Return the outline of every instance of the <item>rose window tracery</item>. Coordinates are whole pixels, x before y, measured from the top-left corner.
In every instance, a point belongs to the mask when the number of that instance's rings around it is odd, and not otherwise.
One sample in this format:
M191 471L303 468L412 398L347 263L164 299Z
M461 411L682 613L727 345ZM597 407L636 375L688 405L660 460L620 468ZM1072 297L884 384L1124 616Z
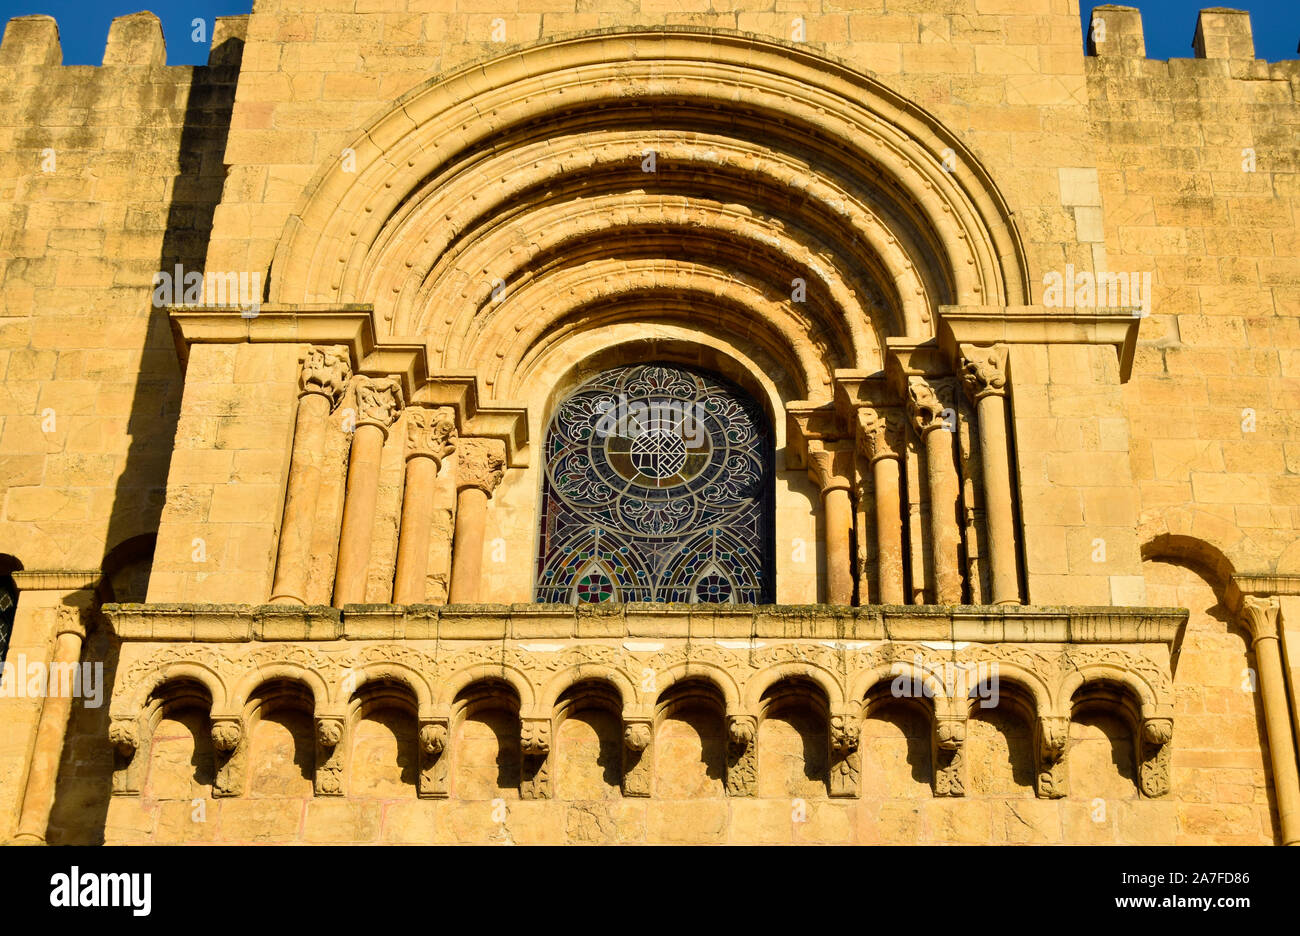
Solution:
M537 580L538 601L573 603L644 601L754 603L771 601L772 445L765 415L745 392L719 377L671 364L643 364L610 370L584 383L558 407L548 428Z

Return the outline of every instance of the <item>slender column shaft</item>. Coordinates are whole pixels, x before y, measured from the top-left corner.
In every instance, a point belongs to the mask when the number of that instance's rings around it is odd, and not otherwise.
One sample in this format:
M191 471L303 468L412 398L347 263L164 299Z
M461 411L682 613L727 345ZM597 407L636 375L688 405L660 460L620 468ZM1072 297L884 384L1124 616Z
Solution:
M484 534L486 522L488 494L478 487L463 487L458 491L453 552L452 576L449 599L451 603L473 603L479 600L482 566Z
M321 465L326 434L326 424L332 401L325 394L310 392L301 396L297 413L289 478L275 575L271 598L272 603L306 603L307 579L314 521L321 481Z
M72 684L54 686L53 674L69 672L79 664L85 632L78 611L60 608L60 625L50 670L51 675L38 724L15 841L30 844L44 844L55 792L58 771L72 705Z
M980 398L977 405L984 488L985 510L989 548L992 595L994 605L1020 603L1015 527L1005 420L1005 401L1002 395L988 394Z
M930 508L931 542L937 604L960 604L962 600L962 579L959 559L961 539L956 513L959 490L958 482L953 462L953 433L940 428L926 432L926 466Z
M434 489L439 465L436 459L428 455L414 454L407 461L393 600L397 604L410 604L424 601L430 537L432 524Z
M823 494L825 527L827 602L836 605L850 605L852 600L853 584L850 543L852 532L852 506L848 487L837 487L826 489Z
M461 439L457 445L457 511L453 541L452 576L448 597L451 603L472 603L480 600L484 544L487 516L487 501L504 476L506 450L503 442L491 439Z
M902 518L900 506L900 461L898 457L883 456L876 459L873 463L879 595L881 604L904 604Z
M367 423L356 426L351 449L335 581L334 607L364 602L367 569L370 552L374 514L377 501L380 464L386 433L381 427Z

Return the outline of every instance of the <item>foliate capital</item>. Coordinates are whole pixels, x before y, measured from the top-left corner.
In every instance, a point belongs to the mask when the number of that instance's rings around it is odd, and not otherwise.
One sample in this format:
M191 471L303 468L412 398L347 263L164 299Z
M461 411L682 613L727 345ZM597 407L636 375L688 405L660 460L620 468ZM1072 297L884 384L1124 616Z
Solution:
M1039 719L1040 736L1039 734L1040 756L1048 765L1058 763L1064 756L1068 742L1070 722L1068 718L1061 716L1045 716Z
M448 407L431 408L425 407L411 407L406 410L407 442L407 458L418 456L432 457L438 465L455 449L457 435L454 411Z
M356 384L357 414L357 426L372 425L382 429L386 435L403 406L403 399L400 381L394 377L382 378L359 377Z
M826 443L819 441L810 441L808 445L807 462L809 476L818 486L823 494L831 490L840 489L849 490L853 473L853 452L851 446L838 443Z
M1243 624L1250 630L1254 642L1266 639L1277 639L1279 635L1278 621L1281 603L1277 597L1260 597L1248 595L1243 598L1242 611Z
M527 756L540 757L549 754L551 743L551 720L544 718L524 718L521 723L521 752Z
M311 394L319 394L329 398L331 409L337 405L343 394L351 374L350 364L348 356L333 349L322 347L310 347L307 352L300 373L300 396Z
M964 389L974 402L991 395L1006 396L1006 368L1008 353L1005 345L986 347L963 345L961 349L963 356L961 378Z
M858 410L858 435L860 450L872 462L885 458L900 458L904 448L904 424L900 413L896 410L865 407Z
M460 489L472 487L480 489L490 496L503 479L505 466L505 443L497 439L461 438L456 447L458 459L456 487Z
M913 376L908 381L908 414L917 432L924 437L928 432L938 429L955 430L953 399L954 380L950 378L931 379Z

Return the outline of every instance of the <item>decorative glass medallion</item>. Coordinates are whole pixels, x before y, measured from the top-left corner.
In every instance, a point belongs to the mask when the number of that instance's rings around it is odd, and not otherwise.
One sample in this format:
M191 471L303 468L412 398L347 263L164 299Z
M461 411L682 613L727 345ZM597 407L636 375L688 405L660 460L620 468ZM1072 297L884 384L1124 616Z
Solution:
M772 449L766 417L748 394L719 377L671 364L643 364L610 370L584 383L558 407L548 427L536 598L548 602L646 601L756 603L771 601Z

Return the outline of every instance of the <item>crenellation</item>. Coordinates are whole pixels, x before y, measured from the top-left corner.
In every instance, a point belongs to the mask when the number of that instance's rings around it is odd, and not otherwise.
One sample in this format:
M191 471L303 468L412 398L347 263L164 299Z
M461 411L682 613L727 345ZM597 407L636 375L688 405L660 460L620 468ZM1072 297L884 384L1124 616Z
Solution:
M61 64L62 54L57 23L53 17L42 15L13 17L7 22L0 46L0 66L57 66Z

